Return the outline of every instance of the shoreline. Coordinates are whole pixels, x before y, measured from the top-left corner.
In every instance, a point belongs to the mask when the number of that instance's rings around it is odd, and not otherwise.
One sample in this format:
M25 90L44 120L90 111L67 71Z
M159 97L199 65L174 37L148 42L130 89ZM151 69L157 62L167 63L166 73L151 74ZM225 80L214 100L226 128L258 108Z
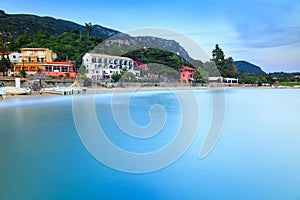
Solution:
M122 87L112 88L106 88L102 87L92 88L88 88L87 92L82 94L91 94L112 93L119 93L136 91L140 92L145 91L157 91L176 90L196 90L194 91L201 90L215 90L222 89L226 90L243 89L298 89L300 88L287 87L283 88L267 87L245 87L241 86L225 87L205 87L181 86L179 87L128 87L120 88ZM6 99L1 101L4 101L10 99L25 99L32 98L39 99L51 97L66 96L70 96L79 95L77 94L69 95L65 95L49 94L45 93L41 94L37 92L37 93L30 94L26 95L6 95Z

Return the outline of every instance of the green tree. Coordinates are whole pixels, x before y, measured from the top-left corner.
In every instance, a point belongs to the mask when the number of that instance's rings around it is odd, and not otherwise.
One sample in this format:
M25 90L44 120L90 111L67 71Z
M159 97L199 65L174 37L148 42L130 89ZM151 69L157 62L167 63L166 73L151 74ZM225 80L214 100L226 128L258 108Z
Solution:
M78 71L80 74L80 75L85 76L85 75L87 71L86 70L86 66L85 65L81 65Z
M148 48L144 49L140 49L131 51L125 54L124 55L124 56L132 58L133 60L145 63L155 63L167 65L177 70L182 66L182 62L180 58L177 54L164 50L153 48Z
M228 67L226 65L225 55L223 51L219 46L217 43L215 46L215 49L212 50L212 60L216 65L222 76L227 77L228 75Z
M212 55L212 61L214 61L217 66L218 69L223 77L236 77L237 75L237 68L234 64L233 62L233 58L231 57L225 58L225 55L222 49L220 48L218 44L217 43L214 50L213 48Z
M8 69L12 68L11 67L11 64L7 58L8 57L4 57L3 61L2 58L2 53L0 56L1 61L0 59L0 67L3 74L3 76L7 76L7 73Z
M27 74L25 70L23 69L19 71L19 73L22 78L26 78Z
M223 51L219 46L217 43L215 46L215 49L212 50L212 62L213 60L218 67L224 67L225 65L225 55Z
M92 26L91 22L87 23L85 23L85 31L87 38L89 38L91 33L93 29L93 24Z
M203 82L203 78L200 71L201 71L200 68L196 68L194 75L195 82L199 83L197 82Z
M127 68L125 67L123 67L120 73L122 77L127 73Z
M121 74L113 74L111 77L116 84L120 79L122 77Z

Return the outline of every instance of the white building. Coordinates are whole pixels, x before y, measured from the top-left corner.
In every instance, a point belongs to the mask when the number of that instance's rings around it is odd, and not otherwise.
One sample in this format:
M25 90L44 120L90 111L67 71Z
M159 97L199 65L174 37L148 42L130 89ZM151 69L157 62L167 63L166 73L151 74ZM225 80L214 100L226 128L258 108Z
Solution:
M21 54L18 52L8 52L10 53L5 52L4 57L6 60L7 58L7 54L10 62L11 63L19 63L20 61ZM2 60L2 53L0 53L0 60Z
M208 77L208 82L211 83L227 84L238 84L239 82L238 78L225 78L221 76L219 77Z
M9 55L9 59L11 63L19 63L20 62L20 58L21 54L18 52L10 52Z
M136 76L140 76L140 71L136 70L134 70L134 62L132 59L125 57L116 56L100 54L91 53L87 53L83 56L82 60L82 64L86 67L87 78L88 77L95 80L99 80L104 77L104 78L108 78L112 76L110 75L116 74L120 74L123 68L127 68L127 72L131 72Z
M230 84L238 84L239 82L238 78L224 78L223 81L223 83Z

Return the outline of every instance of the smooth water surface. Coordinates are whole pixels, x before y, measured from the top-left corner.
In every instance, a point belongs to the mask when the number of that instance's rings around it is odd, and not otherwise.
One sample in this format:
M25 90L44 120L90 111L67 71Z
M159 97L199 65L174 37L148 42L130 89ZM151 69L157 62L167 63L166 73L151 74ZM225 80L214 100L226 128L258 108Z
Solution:
M273 199L300 199L300 127L300 90L252 89L234 89L225 91L226 97L226 113L224 126L222 134L217 144L211 153L202 161L198 157L201 145L206 134L210 123L212 106L210 92L203 90L194 92L197 97L199 110L199 127L197 136L188 151L178 160L170 166L155 172L143 174L133 174L121 172L111 169L98 161L86 150L77 133L72 114L72 97L52 97L45 99L9 99L0 103L0 199L111 199ZM167 92L140 92L132 97L129 107L132 118L137 124L144 126L150 123L148 111L153 104L160 104L164 107L168 117L164 128L161 133L150 139L141 139L133 138L123 133L115 124L112 115L110 102L111 93L96 95L96 107L98 120L109 139L121 148L134 152L144 152L154 151L161 148L176 136L176 131L180 125L180 104L173 93Z

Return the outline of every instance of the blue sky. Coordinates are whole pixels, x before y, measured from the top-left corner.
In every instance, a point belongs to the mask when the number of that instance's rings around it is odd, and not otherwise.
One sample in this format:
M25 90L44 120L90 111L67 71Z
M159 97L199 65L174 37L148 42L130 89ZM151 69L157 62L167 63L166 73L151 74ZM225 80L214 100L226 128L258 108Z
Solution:
M49 1L25 0L9 0L5 1L0 1L0 9L2 9L7 13L26 13L47 16L69 20L82 24L89 22L125 32L132 30L151 27L172 30L182 34L193 40L205 50L209 56L216 43L218 43L224 51L226 56L231 56L236 60L246 60L260 66L267 72L278 71L285 71L289 72L300 71L300 19L300 0L246 0L242 1L226 0L202 0L197 1L189 0L181 1L177 0L169 1L164 0L140 1L135 0L121 1L117 0L103 1L92 0L86 1L61 1L55 0ZM197 59L197 54L191 56Z

